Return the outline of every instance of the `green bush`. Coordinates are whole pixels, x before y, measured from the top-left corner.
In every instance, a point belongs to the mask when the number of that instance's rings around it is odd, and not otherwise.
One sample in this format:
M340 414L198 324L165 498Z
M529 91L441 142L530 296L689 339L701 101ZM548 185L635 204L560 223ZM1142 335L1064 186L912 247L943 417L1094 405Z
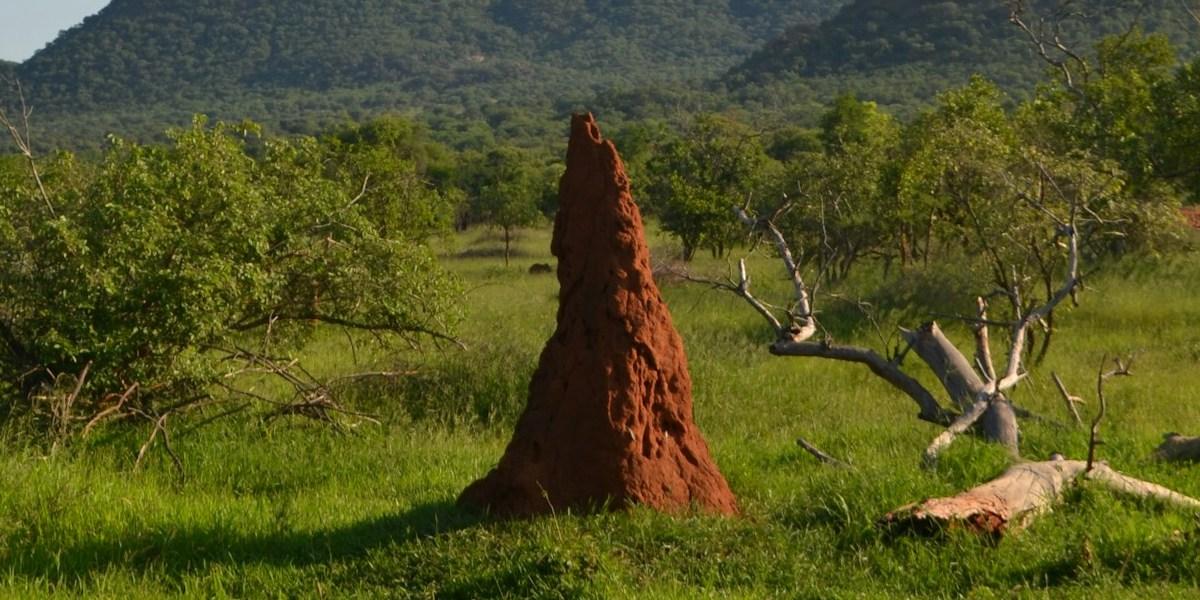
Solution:
M264 141L259 160L247 155L247 142L258 134L254 125L208 127L199 117L189 129L171 132L169 145L149 148L115 139L94 173L65 154L41 167L48 191L44 198L35 185L8 175L0 180L0 378L23 392L6 399L19 405L42 396L80 405L83 415L115 402L116 395L134 389L138 405L150 413L209 394L233 372L263 364L250 356L281 362L321 324L374 332L384 341L445 334L454 320L454 280L440 269L424 242L436 229L433 220L389 218L414 206L427 215L440 197L418 180L402 194L366 198L353 192L362 185L330 177L331 154L314 140ZM70 393L88 365L88 375L78 395Z

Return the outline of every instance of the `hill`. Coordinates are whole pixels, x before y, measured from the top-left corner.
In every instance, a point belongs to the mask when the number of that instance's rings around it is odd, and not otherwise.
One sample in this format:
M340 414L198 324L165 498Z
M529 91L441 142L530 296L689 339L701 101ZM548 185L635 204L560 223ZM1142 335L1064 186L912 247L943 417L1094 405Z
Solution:
M887 0L854 0L825 23L797 23L728 73L723 82L735 90L801 85L826 96L849 90L894 106L910 106L929 99L938 90L962 84L973 72L983 74L1013 92L1029 91L1041 78L1047 67L1033 52L1027 36L1009 21L1008 3L995 0L918 0L900 3ZM1086 54L1101 36L1125 32L1136 22L1149 31L1165 33L1188 53L1198 48L1194 22L1175 0L1096 0L1075 5L1062 21L1064 42L1070 47ZM1033 1L1025 20L1036 29L1041 17L1049 19L1063 2L1056 0Z
M320 120L395 110L477 115L487 108L543 106L585 98L599 89L669 84L718 76L790 25L817 21L832 14L842 0L699 0L685 4L674 0L451 0L436 2L393 0L294 0L284 3L255 0L116 0L16 68L33 101L56 117L53 129L74 121L73 130L136 125L138 121L178 121L195 111L270 119L274 116L291 129L303 130Z

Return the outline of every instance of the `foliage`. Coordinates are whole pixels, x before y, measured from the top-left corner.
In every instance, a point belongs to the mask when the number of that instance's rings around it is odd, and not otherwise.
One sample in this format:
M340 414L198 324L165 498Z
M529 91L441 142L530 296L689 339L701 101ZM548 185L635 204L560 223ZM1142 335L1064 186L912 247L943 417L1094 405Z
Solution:
M824 264L831 279L843 279L858 259L871 255L887 255L901 225L898 204L885 196L887 177L893 166L900 139L900 128L894 119L870 102L861 102L851 96L840 97L822 118L818 136L822 147L795 155L788 163L788 176L797 182L791 211L780 222L791 247L798 252L801 264Z
M67 375L84 379L79 404L99 408L115 402L115 396L133 390L146 412L211 393L252 349L276 357L308 338L317 322L377 332L384 340L445 334L453 318L453 280L441 271L422 242L432 232L431 223L390 217L384 205L429 207L437 213L438 195L419 186L405 197L359 203L349 194L350 183L329 178L329 153L313 139L265 141L258 161L246 153L246 141L255 137L255 125L208 125L199 117L191 128L172 132L169 147L145 147L115 139L94 174L68 154L42 165L50 196L42 200L28 184L1 189L0 264L0 377L31 394L45 393Z
M744 197L765 184L774 161L767 156L759 139L739 123L711 115L696 117L691 127L681 136L670 140L661 146L647 165L649 176L643 197L660 217L663 228L678 238L683 246L683 260L691 260L697 250L708 249L716 256L723 256L741 236L740 227L732 217L730 210L732 200Z
M859 0L849 3L837 15L819 25L799 24L772 41L732 72L729 80L734 84L763 83L793 75L816 77L849 72L876 75L912 66L942 89L975 73L1000 81L1007 89L1030 89L1041 77L1045 66L1028 51L1028 40L1021 31L1009 23L1010 3L984 0L897 3L884 0ZM1083 53L1096 41L1107 35L1123 33L1136 22L1194 50L1197 46L1180 4L1166 0L1128 2L1121 0L1101 0L1084 3L1064 3L1059 0L1031 0L1026 18L1036 25L1043 19L1063 18L1063 43Z
M514 229L536 225L543 217L542 208L553 193L548 169L539 166L536 160L527 153L512 147L496 147L484 153L466 152L462 158L460 178L469 197L468 205L470 221L485 223L500 229L504 236L504 264L509 264Z
M82 129L94 138L109 130L156 132L197 112L235 119L251 117L287 131L310 134L347 119L362 120L385 112L428 113L511 124L526 133L546 127L529 118L535 108L541 118L566 111L611 89L671 85L716 76L792 23L817 20L831 14L844 0L700 0L681 10L677 2L658 0L638 2L553 2L534 0L415 2L404 0L291 0L285 5L212 0L175 4L158 0L117 0L16 68L58 146L82 144Z
M322 145L329 158L325 176L334 181L345 182L344 192L347 196L356 197L366 214L385 236L394 231L400 236L423 240L433 234L444 232L448 227L454 205L460 201L460 192L449 184L455 173L455 157L447 148L432 140L425 129L409 121L394 117L384 117L364 124L344 127L323 136Z

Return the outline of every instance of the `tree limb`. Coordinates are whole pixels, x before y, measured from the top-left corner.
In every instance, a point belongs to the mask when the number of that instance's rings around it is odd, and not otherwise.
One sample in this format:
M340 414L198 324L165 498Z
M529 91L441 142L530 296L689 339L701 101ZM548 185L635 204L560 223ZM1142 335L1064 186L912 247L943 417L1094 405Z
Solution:
M814 357L861 364L867 366L871 372L907 395L916 402L920 409L919 418L925 421L944 426L950 423L948 414L928 390L919 382L899 369L896 364L887 360L871 349L809 341L801 342L782 340L772 345L770 349L771 353L777 356Z

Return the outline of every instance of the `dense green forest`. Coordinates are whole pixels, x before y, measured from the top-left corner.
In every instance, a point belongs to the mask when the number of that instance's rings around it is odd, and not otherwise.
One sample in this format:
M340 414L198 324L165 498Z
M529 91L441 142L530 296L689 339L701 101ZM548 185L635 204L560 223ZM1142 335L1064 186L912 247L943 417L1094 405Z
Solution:
M891 2L884 0L858 0L847 5L834 17L820 24L800 23L773 40L728 74L723 82L744 98L805 99L815 96L828 99L830 93L854 92L908 116L942 89L963 83L973 74L983 74L1011 93L1023 96L1031 92L1049 66L1038 57L1027 33L1010 22L1011 3L986 0ZM1134 27L1166 35L1186 57L1200 48L1195 32L1198 25L1178 3L1167 0L1102 0L1084 3L1047 0L1028 2L1023 20L1034 34L1048 37L1058 26L1065 47L1085 55L1092 53L1095 41L1107 35L1122 34Z
M228 0L181 2L158 0L117 0L18 67L32 101L54 115L53 130L94 131L103 129L142 134L162 128L162 123L183 124L194 111L235 118L251 117L298 132L386 111L442 115L449 118L476 117L512 110L538 111L543 117L557 106L581 104L609 89L633 90L648 86L679 86L715 76L728 69L787 26L826 18L841 3L833 0L709 0L684 4L665 0L637 3L626 1L457 0L433 3L390 0L296 0L285 4Z
M195 112L226 119L252 118L276 132L310 134L382 114L402 114L429 124L443 141L465 148L499 136L526 146L540 146L560 136L560 118L573 110L590 109L614 123L654 118L678 123L695 112L743 111L762 126L794 121L812 127L823 106L846 91L877 102L899 116L910 119L942 90L965 83L972 73L983 74L1017 97L1026 96L1048 67L1033 51L1024 33L1008 22L1008 3L981 0L904 2L821 0L708 0L683 6L676 2L485 0L417 3L388 0L298 0L287 5L221 0L181 3L158 0L117 0L14 69L38 111L42 147L100 148L108 132L158 142L165 127L186 125ZM1071 3L1032 2L1026 21L1037 30L1061 22L1067 46L1087 54L1101 36L1127 31L1133 24L1168 35L1185 58L1195 49L1195 21L1174 1Z

